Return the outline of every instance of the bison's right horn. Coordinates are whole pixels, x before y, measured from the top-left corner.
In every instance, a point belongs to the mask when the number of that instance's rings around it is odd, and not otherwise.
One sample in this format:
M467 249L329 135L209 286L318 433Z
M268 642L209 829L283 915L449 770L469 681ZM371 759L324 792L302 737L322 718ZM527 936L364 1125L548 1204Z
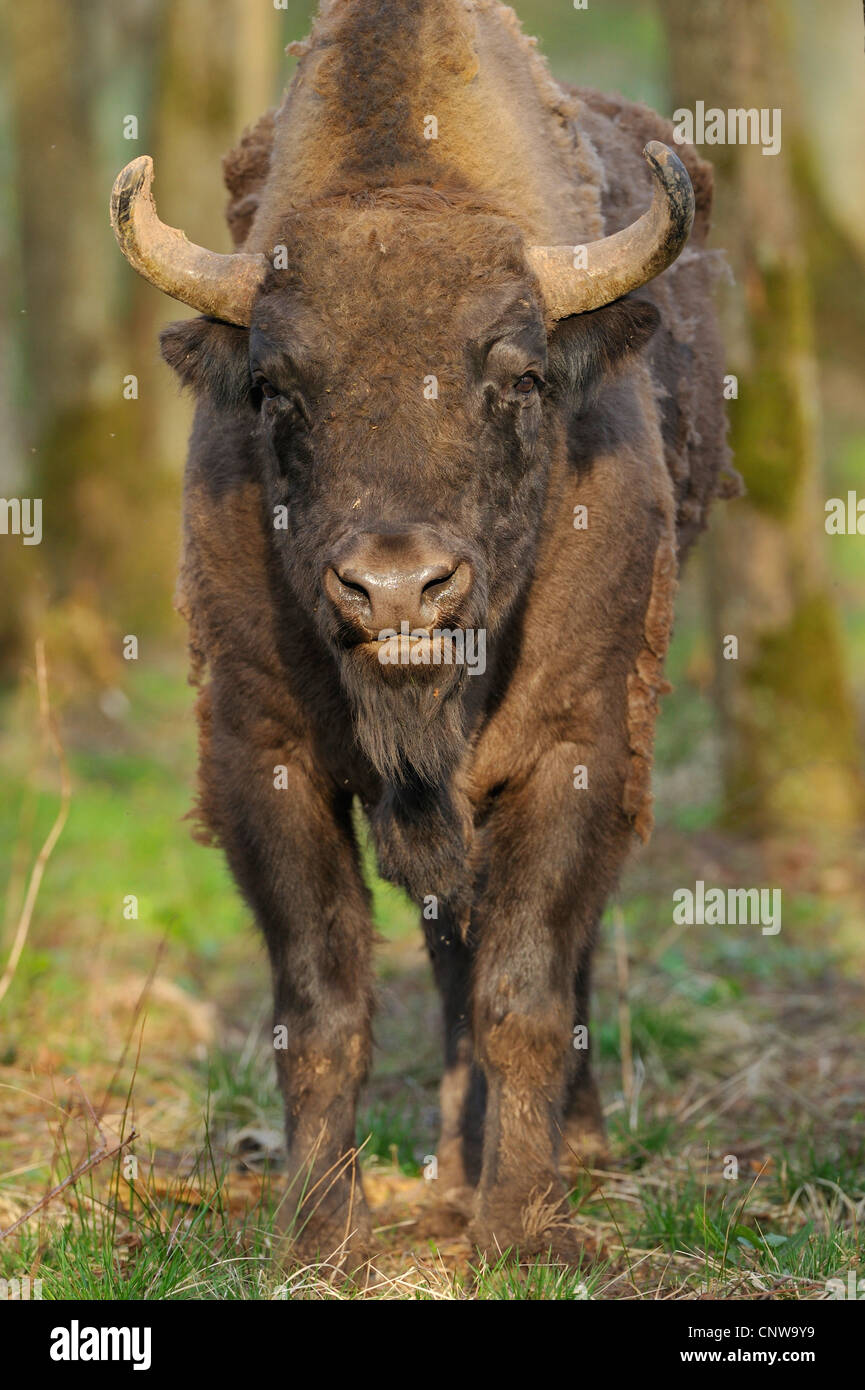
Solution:
M643 155L650 167L655 183L653 201L648 211L629 227L586 245L586 266L575 265L573 246L529 246L528 259L539 280L550 316L557 319L598 308L641 286L667 268L678 256L686 244L694 219L694 193L685 165L669 147L658 141L651 141L644 148Z
M264 255L245 253L223 254L212 252L189 241L184 233L160 222L152 196L153 162L149 156L141 156L129 163L117 177L112 192L110 210L112 227L121 250L133 269L161 291L201 312L236 325L250 325L253 301L269 266Z

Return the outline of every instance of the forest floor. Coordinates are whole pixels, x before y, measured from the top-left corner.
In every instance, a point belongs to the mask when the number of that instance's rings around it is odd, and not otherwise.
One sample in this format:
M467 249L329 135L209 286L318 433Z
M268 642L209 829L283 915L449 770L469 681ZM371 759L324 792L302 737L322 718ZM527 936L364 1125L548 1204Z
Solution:
M455 1299L827 1298L827 1280L865 1272L865 1098L861 848L824 858L810 842L755 846L718 832L711 707L700 682L700 657L691 646L674 654L676 686L659 728L656 834L631 864L607 918L598 957L593 1034L611 1144L603 1169L588 1169L571 1197L585 1256L579 1270L483 1264L459 1228L440 1214L427 1158L435 1153L441 1050L438 1010L415 911L395 890L374 882L379 990L375 1059L357 1130L379 1249L368 1297ZM268 1258L274 1208L280 1199L281 1126L269 1035L269 986L265 954L217 853L194 845L183 822L195 763L191 697L175 658L129 677L126 695L64 701L62 726L72 785L69 819L45 871L30 932L0 1015L0 1277L41 1279L43 1298L344 1298L361 1296L311 1268L281 1275ZM39 745L32 683L9 703L1 752L13 790L0 809L4 842L15 847L8 870L2 960L7 960L34 856L57 812L57 760ZM701 879L708 885L782 887L783 928L673 926L672 893ZM137 918L123 917L129 894L137 897Z

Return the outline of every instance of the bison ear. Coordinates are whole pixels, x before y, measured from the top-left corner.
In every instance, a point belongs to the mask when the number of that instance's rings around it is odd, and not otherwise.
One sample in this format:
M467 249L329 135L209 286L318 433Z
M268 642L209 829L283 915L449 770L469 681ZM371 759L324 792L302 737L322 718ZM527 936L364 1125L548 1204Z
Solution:
M556 394L576 412L590 404L604 376L630 355L639 351L651 338L661 320L658 310L648 301L626 297L605 306L561 320L550 335L548 346L549 378Z
M218 405L230 408L249 403L252 384L249 365L249 331L209 317L199 317L170 324L161 333L160 342L163 358L177 373L183 385L208 396Z

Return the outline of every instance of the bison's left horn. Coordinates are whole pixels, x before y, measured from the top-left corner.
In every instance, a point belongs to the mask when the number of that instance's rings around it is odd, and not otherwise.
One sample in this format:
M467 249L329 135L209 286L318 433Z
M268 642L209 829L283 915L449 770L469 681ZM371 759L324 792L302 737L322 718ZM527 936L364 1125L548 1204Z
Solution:
M269 266L263 255L246 253L222 254L213 252L190 242L184 233L160 222L152 196L153 162L149 156L140 156L126 166L117 177L112 192L110 210L112 227L121 250L132 267L149 282L170 296L203 313L236 325L249 326L254 297Z
M540 282L548 310L557 319L600 307L649 281L669 266L679 256L690 234L694 215L694 194L687 170L677 155L662 142L652 141L642 150L655 182L653 201L646 213L627 228L580 248L572 246L529 246L527 256ZM583 249L584 256L574 254Z

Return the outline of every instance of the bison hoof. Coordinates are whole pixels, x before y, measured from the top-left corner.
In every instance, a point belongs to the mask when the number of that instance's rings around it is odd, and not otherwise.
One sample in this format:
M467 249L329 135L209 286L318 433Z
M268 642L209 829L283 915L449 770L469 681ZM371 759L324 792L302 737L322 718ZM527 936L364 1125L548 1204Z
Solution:
M527 1236L521 1232L512 1232L510 1240L505 1230L498 1228L493 1232L481 1232L475 1227L473 1231L473 1239L479 1254L492 1266L503 1262L520 1267L539 1264L550 1264L569 1269L579 1269L583 1263L584 1253L582 1245L575 1231L564 1229L542 1236Z
M518 1201L509 1200L506 1193L477 1194L475 1214L470 1230L470 1236L481 1253L492 1264L505 1257L507 1261L520 1264L544 1258L568 1267L578 1266L582 1258L582 1247L570 1220L569 1208L559 1178L552 1178L544 1185L539 1185Z
M336 1285L347 1283L366 1289L372 1276L371 1263L371 1242L353 1235L347 1240L342 1233L317 1231L299 1236L286 1235L278 1239L273 1252L274 1269L288 1277L299 1276Z
M318 1277L334 1282L349 1278L366 1280L366 1271L374 1245L370 1215L364 1201L355 1195L354 1201L325 1213L319 1208L306 1213L302 1209L289 1215L283 1213L274 1246L274 1264L286 1273L307 1269Z
M467 1186L458 1186L434 1192L419 1217L415 1227L415 1236L420 1239L435 1238L448 1238L462 1234L466 1229L471 1219L474 1190Z

